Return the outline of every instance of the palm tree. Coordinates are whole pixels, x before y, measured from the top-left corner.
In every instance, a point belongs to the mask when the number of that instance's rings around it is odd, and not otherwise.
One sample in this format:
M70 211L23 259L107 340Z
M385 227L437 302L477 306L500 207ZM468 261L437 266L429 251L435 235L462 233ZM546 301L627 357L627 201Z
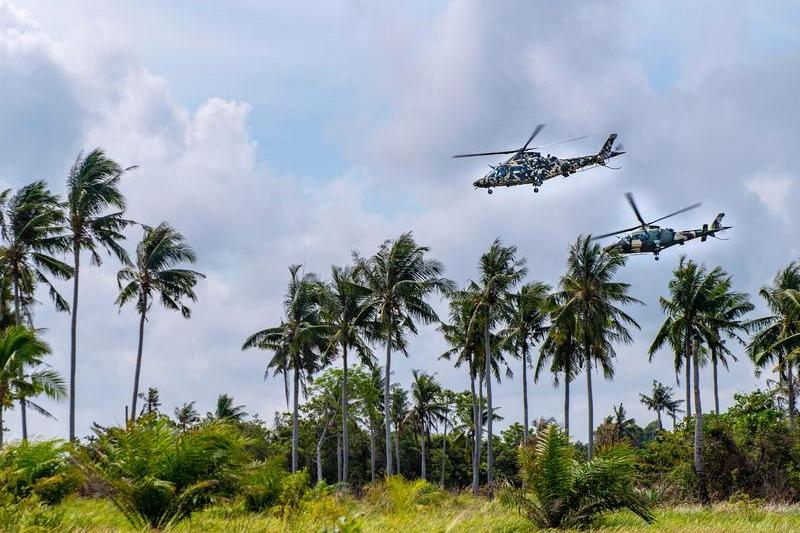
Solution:
M694 465L698 480L699 496L704 505L709 502L702 449L702 409L700 399L699 370L700 356L700 342L703 341L712 346L720 343L715 331L726 325L712 314L718 304L715 300L714 290L726 277L721 268L717 267L710 272L703 266L682 257L668 285L669 297L660 297L660 304L667 317L657 333L649 351L651 355L671 339L678 337L684 340L684 352L687 362L691 359L693 370L693 385L695 414Z
M391 417L394 428L394 438L396 474L401 474L401 460L400 447L401 431L408 412L408 391L403 388L400 384L393 383L391 393Z
M184 318L191 318L191 309L182 302L187 299L193 302L197 299L195 289L199 279L206 277L199 272L185 268L183 264L196 262L196 255L182 235L163 221L156 228L144 226L144 235L136 249L136 260L134 265L124 267L116 274L120 291L115 303L120 307L133 300L140 317L139 324L137 358L131 407L131 421L135 420L143 351L144 325L153 302L157 297L165 308L172 310L179 311Z
M68 280L73 274L73 268L52 255L66 252L69 247L69 239L64 233L65 218L62 204L58 196L51 193L43 181L37 181L21 188L9 199L10 189L0 193L0 232L7 243L2 260L5 277L10 278L13 295L15 320L17 325L22 323L23 313L28 316L28 326L33 327L30 309L27 304L32 303L35 285L40 282L47 287L58 311L69 311L69 305L56 289L48 276ZM26 404L22 397L21 409L23 441L27 439L27 427Z
M220 420L226 420L235 422L239 422L249 415L244 410L245 405L235 405L232 397L224 393L219 395L214 416Z
M417 244L410 233L405 233L396 239L385 241L374 256L368 259L356 258L358 267L364 280L363 285L370 291L366 303L371 309L380 328L380 336L386 347L384 389L384 411L386 466L386 476L393 474L391 455L391 356L394 349L406 355L406 333L417 334L416 322L430 324L439 320L435 311L426 300L433 293L447 293L453 289L453 283L443 277L444 267L440 261L425 258L430 249Z
M534 381L537 382L546 369L553 373L553 383L557 388L560 380L559 376L563 373L564 391L564 417L563 429L568 437L570 432L570 384L577 376L584 358L581 349L581 343L578 337L579 325L579 316L575 310L559 309L553 297L548 305L551 311L551 324L546 338L540 348L540 352L534 371Z
M710 312L709 325L714 334L715 341L709 345L712 368L714 401L716 414L720 414L718 387L718 366L720 362L727 370L728 366L727 356L736 361L736 358L727 346L723 336L736 341L744 346L744 340L737 334L747 330L748 324L741 318L754 309L746 293L736 292L731 289L733 279L729 276L721 279L713 289L713 300L715 304Z
M44 367L44 356L51 354L49 345L37 337L34 331L24 326L10 326L0 331L0 448L3 443L4 430L3 421L3 411L12 407L14 399L25 398L29 405L35 405L26 398L43 394L54 399L62 399L66 393L64 382L58 373L51 369ZM27 367L36 368L31 373L24 372Z
M328 346L326 335L327 326L323 323L320 314L325 289L323 283L312 273L300 274L301 265L289 266L290 280L283 302L285 316L280 325L256 332L245 340L242 349L257 348L268 350L286 357L287 368L293 369L293 396L292 473L297 471L299 440L299 427L298 408L301 379L314 373L319 365L320 355Z
M628 295L630 284L614 281L615 274L625 265L625 258L617 253L604 253L598 244L593 244L590 237L581 236L570 248L567 264L567 273L560 279L560 289L554 296L559 308L554 321L560 321L564 312L566 317L577 315L577 330L587 378L588 424L588 459L592 460L594 427L593 414L592 371L593 363L601 366L607 378L613 375L612 361L614 354L613 343L618 342L629 344L633 341L626 326L639 327L638 323L618 306L642 302Z
M542 340L548 331L549 301L550 286L540 282L534 282L522 286L518 292L509 295L508 304L504 310L504 320L507 326L500 334L505 346L517 357L522 360L523 412L524 421L523 434L523 443L527 443L529 430L528 395L527 384L528 352L533 344Z
M627 412L622 403L613 406L613 415L607 416L602 424L597 428L596 433L598 446L603 447L627 441L629 444L638 445L641 430L636 424L634 418L627 418Z
M71 322L70 377L69 440L75 440L75 412L77 349L77 319L79 286L80 256L83 249L89 250L91 257L91 263L100 266L102 259L97 247L102 247L114 255L124 264L130 264L126 251L119 243L125 238L121 231L132 222L123 218L125 207L125 199L119 189L119 183L124 172L136 167L123 168L106 156L102 149L96 148L87 154L80 152L67 177L67 199L68 221L71 232L69 237L73 256L73 293Z
M510 292L527 274L524 258L518 258L516 246L504 246L499 238L494 240L488 251L481 256L479 264L479 282L469 282L469 290L475 295L473 315L470 319L469 329L473 331L480 325L483 329L484 355L484 377L486 381L486 395L488 411L493 413L493 399L491 385L491 376L493 369L493 351L491 347L491 330L502 318L502 309L507 306ZM493 481L493 426L491 416L487 422L487 483L491 492Z
M769 308L769 315L751 321L746 325L756 331L746 351L758 368L777 363L777 368L781 385L785 382L788 393L790 424L794 425L795 417L795 394L792 368L795 362L800 344L800 294L800 263L794 262L777 273L772 283L762 288L759 293Z
M427 445L430 438L430 430L436 422L442 420L446 408L440 402L441 387L432 375L413 369L411 390L412 406L406 417L405 421L411 423L417 431L421 445L421 476L422 480L427 480L427 463L426 459Z
M182 431L185 431L195 424L200 421L200 416L198 412L195 408L195 401L185 403L181 406L175 408L174 413L175 419Z
M349 430L348 425L349 405L347 396L348 386L348 349L354 349L362 363L370 367L374 361L372 351L367 342L376 337L375 327L372 317L371 308L365 304L369 291L358 282L354 268L344 268L333 266L331 270L331 281L328 285L328 292L323 309L323 320L330 325L330 344L327 351L336 354L341 350L342 364L341 403L343 460L342 465L342 477L344 482L349 481Z
M648 409L656 412L659 430L663 430L662 415L662 411L670 411L670 406L674 404L677 408L678 403L673 398L673 389L656 380L653 380L650 396L640 393L640 400Z

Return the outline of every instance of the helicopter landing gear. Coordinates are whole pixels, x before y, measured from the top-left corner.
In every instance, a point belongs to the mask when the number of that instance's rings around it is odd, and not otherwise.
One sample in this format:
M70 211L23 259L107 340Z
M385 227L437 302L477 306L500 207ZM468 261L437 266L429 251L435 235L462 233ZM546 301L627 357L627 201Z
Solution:
M657 254L655 254L655 258L654 256L655 261L659 261L659 255Z
M534 192L537 193L539 192L539 188L538 187L534 187Z
M488 189L487 191L489 195L493 194L493 193L492 189Z

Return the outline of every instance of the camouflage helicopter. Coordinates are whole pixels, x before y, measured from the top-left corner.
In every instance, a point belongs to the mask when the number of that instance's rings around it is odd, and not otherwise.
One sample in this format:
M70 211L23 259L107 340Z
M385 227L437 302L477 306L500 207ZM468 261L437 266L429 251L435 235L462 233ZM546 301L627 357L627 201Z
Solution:
M472 184L477 188L486 188L488 193L492 195L493 187L508 187L520 185L532 184L536 193L545 181L560 175L566 177L578 171L585 170L594 166L606 166L607 160L625 153L622 146L612 147L617 135L612 133L597 154L563 159L548 154L544 156L538 150L545 147L579 140L586 136L536 147L529 147L530 143L546 125L538 124L524 145L520 149L501 151L454 155L453 158L461 158L494 155L504 155L511 154L509 158L497 165L489 165L492 170Z
M654 223L699 207L700 203L694 204L649 222L645 222L637 207L632 194L629 192L625 195L640 224L629 228L597 236L591 237L594 240L629 232L629 234L619 238L617 242L604 248L605 252L617 251L623 254L636 254L653 253L655 260L659 260L659 252L664 249L676 245L683 245L688 241L699 237L703 243L710 236L717 238L716 233L732 228L720 225L725 213L719 213L711 224L706 224L700 229L676 231L670 228L662 228Z

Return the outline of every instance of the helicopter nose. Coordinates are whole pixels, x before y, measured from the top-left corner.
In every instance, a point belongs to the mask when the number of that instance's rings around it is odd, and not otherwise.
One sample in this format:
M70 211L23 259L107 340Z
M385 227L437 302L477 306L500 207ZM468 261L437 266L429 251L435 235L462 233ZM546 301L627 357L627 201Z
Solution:
M476 187L485 187L486 185L486 179L484 178L480 178L475 181L474 180L473 186Z

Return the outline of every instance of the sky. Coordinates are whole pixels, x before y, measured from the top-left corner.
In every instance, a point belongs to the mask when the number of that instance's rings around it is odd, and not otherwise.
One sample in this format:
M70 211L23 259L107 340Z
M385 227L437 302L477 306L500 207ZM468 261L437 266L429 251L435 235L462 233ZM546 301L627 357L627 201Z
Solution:
M285 407L280 378L263 379L268 353L239 350L247 335L278 322L290 263L327 277L332 264L347 264L353 250L372 254L383 241L409 231L447 266L447 275L461 285L476 277L478 257L497 236L528 258L529 278L555 285L564 270L567 248L581 234L613 231L636 222L622 195L631 190L649 220L698 201L702 207L669 221L675 229L698 228L722 211L733 228L725 238L664 251L659 263L647 256L632 257L619 277L645 305L633 310L641 326L631 346L619 346L614 381L594 380L596 421L621 402L642 425L654 419L638 401L654 379L675 386L671 355L664 350L648 361L647 349L663 318L658 302L681 255L728 270L738 290L751 293L762 314L756 292L800 253L794 226L799 223L797 145L800 128L800 8L793 2L678 2L412 1L408 2L322 1L313 5L281 2L184 0L170 2L75 0L69 6L42 0L0 0L0 188L16 188L39 178L63 195L66 173L80 151L100 146L123 166L138 165L122 182L131 218L152 225L166 219L184 234L199 256L196 268L205 273L191 319L155 306L146 325L141 388L158 387L165 412L194 399L200 412L210 411L223 391L267 421ZM117 263L109 257L101 267L82 270L78 327L77 434L87 436L91 423L120 424L131 395L137 340L136 310L115 308ZM560 157L596 152L609 133L617 132L627 151L614 170L603 168L548 182L537 195L528 186L498 190L491 196L471 185L495 160L451 160L452 153L513 148L523 143L536 123L548 123L537 141L548 142L584 135L588 138L552 149ZM407 384L415 367L432 373L448 388L468 389L467 374L438 359L445 346L434 326L425 326L411 343L408 358L393 358L394 380ZM34 319L52 348L51 366L68 375L69 320L41 293ZM738 361L720 376L721 406L730 406L734 393L765 385L738 346ZM522 417L520 362L513 362L514 378L492 388L505 425ZM531 415L561 418L561 392L546 378L530 388ZM42 401L57 420L30 415L29 432L39 437L67 437L67 404ZM573 385L571 428L576 438L587 439L585 376ZM709 367L701 376L704 408L712 407ZM11 439L19 436L19 410L8 413ZM132 251L142 232L131 228L127 246ZM447 302L434 299L437 310L446 317ZM58 284L69 295L69 281Z

